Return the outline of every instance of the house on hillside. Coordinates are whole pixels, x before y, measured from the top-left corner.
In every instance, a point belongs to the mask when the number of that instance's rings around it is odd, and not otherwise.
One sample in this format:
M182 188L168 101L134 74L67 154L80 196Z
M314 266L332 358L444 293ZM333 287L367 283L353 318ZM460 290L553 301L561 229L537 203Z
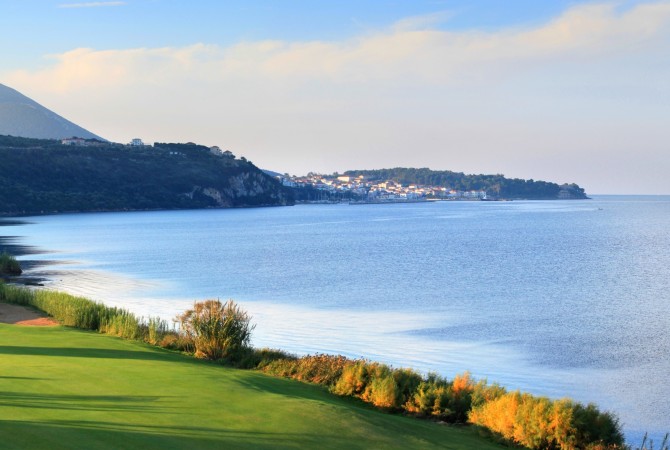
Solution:
M139 138L135 138L131 140L131 141L128 145L132 147L141 147L145 145L141 139Z
M81 138L77 137L73 137L69 138L66 138L61 140L61 144L63 145L76 146L84 146L88 145L86 139Z

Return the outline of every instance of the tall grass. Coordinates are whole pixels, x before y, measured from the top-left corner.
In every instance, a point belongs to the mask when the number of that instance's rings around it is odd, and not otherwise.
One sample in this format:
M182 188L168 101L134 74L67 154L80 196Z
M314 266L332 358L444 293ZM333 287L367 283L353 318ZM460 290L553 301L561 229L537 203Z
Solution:
M670 433L666 433L658 449L654 445L653 440L649 439L647 434L645 434L642 442L641 446L636 448L635 450L666 450L670 450Z
M130 339L137 339L152 343L159 343L169 331L168 323L158 318L151 318L147 321L122 308L109 307L89 299L60 292L44 290L36 290L8 285L0 284L0 301L10 303L33 307L45 312L63 325L86 330L90 330Z
M21 275L22 271L20 264L15 257L6 252L0 253L0 274L15 275Z
M207 300L200 302L196 302L193 307L177 317L181 331L193 344L195 357L217 360L234 357L245 351L249 346L252 331L254 327L250 322L252 318L231 299L223 303L218 300Z

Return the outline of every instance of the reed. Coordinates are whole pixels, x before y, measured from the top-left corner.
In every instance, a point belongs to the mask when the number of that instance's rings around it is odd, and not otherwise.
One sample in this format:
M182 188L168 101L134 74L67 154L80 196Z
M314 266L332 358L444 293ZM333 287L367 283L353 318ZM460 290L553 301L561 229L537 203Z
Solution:
M250 322L251 317L232 300L223 303L218 300L208 300L201 302L195 302L193 309L188 310L175 319L179 322L181 332L193 342L195 357L216 360L233 357L234 359L249 346L251 334L254 327Z
M20 264L14 256L6 252L0 253L0 274L13 275L21 275L22 271Z
M640 447L635 448L635 450L657 450L654 446L653 440L648 438L648 434L645 433L643 440ZM670 450L670 433L666 433L658 449L659 450Z
M33 307L42 311L54 318L63 325L86 330L91 330L131 339L147 340L148 328L143 322L130 312L124 309L113 307L109 307L89 299L55 291L41 290L33 290L26 288L1 284L0 289L0 301Z

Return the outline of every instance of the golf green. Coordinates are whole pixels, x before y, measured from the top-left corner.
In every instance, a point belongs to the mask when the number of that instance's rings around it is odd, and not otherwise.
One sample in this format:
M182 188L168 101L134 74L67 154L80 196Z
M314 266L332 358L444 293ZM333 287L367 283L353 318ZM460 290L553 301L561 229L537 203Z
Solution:
M452 427L377 411L353 399L334 396L321 387L273 377L257 372L231 369L140 343L64 327L28 327L0 324L0 449L124 449L277 448L403 448L494 449L501 447L478 436L472 428Z

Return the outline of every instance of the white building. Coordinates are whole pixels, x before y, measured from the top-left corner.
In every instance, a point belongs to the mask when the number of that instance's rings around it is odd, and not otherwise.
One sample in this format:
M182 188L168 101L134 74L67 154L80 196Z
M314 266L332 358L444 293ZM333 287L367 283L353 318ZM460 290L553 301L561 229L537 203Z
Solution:
M70 138L62 139L61 142L62 145L79 146L83 146L87 145L86 140L82 138L74 137Z

